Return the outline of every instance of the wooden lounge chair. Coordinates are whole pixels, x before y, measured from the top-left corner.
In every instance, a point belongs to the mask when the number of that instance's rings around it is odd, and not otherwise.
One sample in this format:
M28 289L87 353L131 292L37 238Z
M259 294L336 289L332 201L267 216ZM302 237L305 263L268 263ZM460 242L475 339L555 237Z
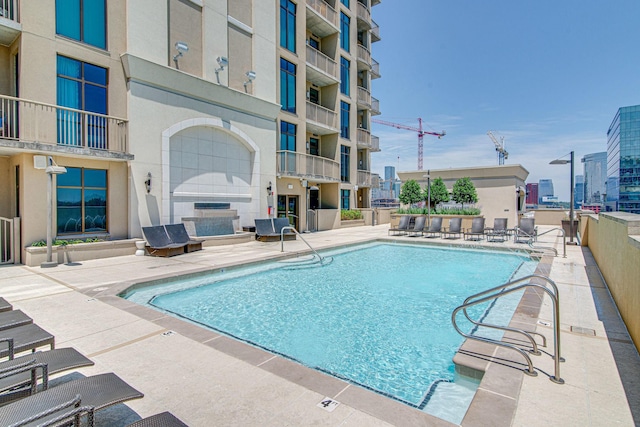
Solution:
M202 249L202 240L197 239L193 239L189 236L183 223L177 224L168 224L164 225L167 233L172 242L178 244L185 244L184 249L186 253L197 251Z
M148 252L150 255L157 256L168 257L185 253L186 242L185 244L174 243L169 236L164 226L160 225L161 226L142 227L142 230L148 245Z
M3 406L0 411L0 426L16 425L24 426L39 425L55 421L73 421L75 417L79 417L87 414L92 420L94 412L112 405L143 397L142 393L132 387L113 373L107 373L74 380L45 390Z
M37 325L33 323L0 331L0 358L9 357L10 361L14 358L14 354L29 350L35 351L39 347L49 345L51 350L55 348L55 340L54 336Z
M127 427L188 427L188 426L172 414L166 411L149 417L144 418L126 426Z
M521 218L519 226L515 227L514 238L514 243L529 243L537 240L537 228L535 225L535 218Z
M390 228L388 231L388 235L392 232L396 235L407 234L408 231L410 227L411 217L411 215L402 215L400 218L398 226L394 228Z
M436 217L432 219L428 229L423 232L425 238L441 237L442 219L442 217Z
M485 217L477 217L472 219L472 228L467 230L463 233L465 240L480 240L484 239L485 235Z
M9 311L13 309L13 306L7 301L4 298L0 297L0 312L2 312Z
M409 237L423 236L423 233L427 217L425 216L419 216L415 218L414 227L406 232Z
M485 233L487 237L487 241L502 242L506 241L508 237L508 233L507 226L508 218L495 218L493 227L485 229Z
M33 319L20 310L11 310L13 311L0 312L0 331L3 330L28 324L33 323Z
M9 360L0 363L0 405L12 400L32 394L36 391L37 381L41 381L45 389L47 387L49 375L94 364L92 361L73 348L62 348L32 353Z
M461 237L462 231L462 218L459 217L455 218L449 218L449 227L445 228L442 233L442 238L447 239L456 239Z

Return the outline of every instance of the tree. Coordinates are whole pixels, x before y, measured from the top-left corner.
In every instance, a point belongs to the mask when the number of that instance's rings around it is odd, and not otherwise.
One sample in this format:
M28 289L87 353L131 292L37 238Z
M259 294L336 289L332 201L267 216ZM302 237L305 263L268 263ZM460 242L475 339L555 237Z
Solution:
M436 206L440 203L444 203L449 201L450 199L448 191L441 177L434 179L431 183L431 187L430 196L431 204ZM423 192L423 200L428 202L429 198L429 190L427 185ZM431 208L431 206L428 207Z
M476 203L478 199L477 193L475 187L469 177L465 177L459 179L454 183L452 195L452 199L457 203L461 203L463 209L465 203Z
M419 202L423 200L420 186L416 180L408 180L402 185L401 190L399 197L400 203L412 205Z

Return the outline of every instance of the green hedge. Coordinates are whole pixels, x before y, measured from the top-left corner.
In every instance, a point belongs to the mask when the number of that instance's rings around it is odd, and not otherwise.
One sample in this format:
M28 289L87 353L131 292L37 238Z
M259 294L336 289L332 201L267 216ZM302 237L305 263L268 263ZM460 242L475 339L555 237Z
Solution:
M104 241L104 239L96 238L87 238L85 239L56 239L52 242L52 246L64 246L73 244L84 243L88 243ZM46 240L40 240L32 243L30 246L35 247L44 247L47 245Z
M462 209L458 208L445 208L441 209L432 209L431 212L432 215L464 215L473 216L480 215L480 209L476 208L466 208ZM401 208L397 210L397 214L412 214L425 215L429 212L427 208Z
M341 220L355 220L362 219L363 217L362 212L358 210L341 210Z

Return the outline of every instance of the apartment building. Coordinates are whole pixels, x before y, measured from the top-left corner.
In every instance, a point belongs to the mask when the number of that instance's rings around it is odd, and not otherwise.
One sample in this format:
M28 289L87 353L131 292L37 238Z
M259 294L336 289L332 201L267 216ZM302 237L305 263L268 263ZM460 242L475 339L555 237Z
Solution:
M276 216L288 216L291 223L299 230L331 229L340 226L340 209L370 208L372 186L371 153L379 150L379 139L371 133L371 117L380 113L379 102L371 96L371 80L380 77L378 64L371 56L371 45L380 39L379 29L371 17L371 8L380 2L375 0L279 0L277 53L279 74L278 91L281 108L278 118L279 137L276 166L277 170L276 193L273 200Z

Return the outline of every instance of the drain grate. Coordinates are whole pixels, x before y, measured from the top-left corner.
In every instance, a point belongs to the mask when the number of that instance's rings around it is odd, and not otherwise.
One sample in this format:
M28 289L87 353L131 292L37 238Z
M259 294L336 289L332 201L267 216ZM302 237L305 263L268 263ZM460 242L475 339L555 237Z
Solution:
M571 326L570 328L571 332L592 336L593 336L597 335L594 329L580 327L578 326Z

